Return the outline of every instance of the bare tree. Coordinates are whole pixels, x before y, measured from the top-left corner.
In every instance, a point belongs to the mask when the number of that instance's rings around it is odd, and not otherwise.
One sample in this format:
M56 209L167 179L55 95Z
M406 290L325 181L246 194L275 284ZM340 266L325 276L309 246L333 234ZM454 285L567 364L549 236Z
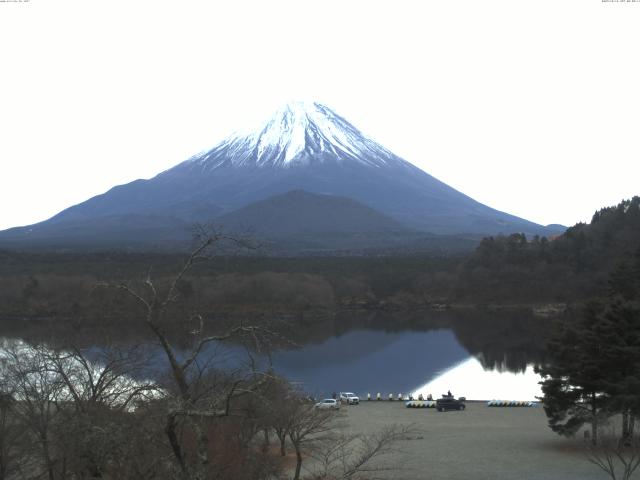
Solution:
M279 442L279 446L280 456L286 456L286 443L291 423L299 403L303 401L302 397L299 392L293 390L290 384L283 378L279 377L272 372L270 372L269 380L261 397L265 408L265 418L263 423L265 430L273 430Z
M22 442L24 438L24 431L16 420L14 411L15 405L15 400L12 393L6 384L1 386L0 395L0 480L5 480L11 478L20 468L22 458L21 451L24 446Z
M94 354L91 361L86 353L74 348L67 350L54 350L42 345L33 346L18 341L1 349L3 388L0 405L0 472L7 472L14 458L20 458L21 476L27 478L38 478L45 476L51 480L61 478L101 478L116 464L122 465L122 458L128 458L125 452L138 442L148 450L149 443L139 442L139 434L133 424L141 416L132 414L135 404L153 397L157 390L154 383L136 380L131 375L141 366L137 356L124 351L106 348Z
M136 405L161 394L155 382L147 380L138 380L133 376L145 371L145 359L136 348L122 349L111 346L106 346L98 351L93 351L90 360L88 352L72 347L68 350L50 350L45 353L46 367L53 376L60 379L64 387L63 404L60 409L56 444L66 460L66 470L82 477L102 478L114 463L120 463L126 449L132 448L132 442L139 440L139 435L131 435L130 414Z
M76 411L85 413L95 408L106 407L116 410L125 411L132 409L135 403L160 394L159 388L155 381L147 380L137 380L136 376L144 373L149 361L138 348L123 349L107 345L91 354L72 345L68 350L49 350L45 354L49 370L61 379Z
M169 389L173 396L169 397L164 429L175 459L183 478L194 479L204 479L210 467L208 422L231 415L232 400L259 389L261 381L254 371L250 378L235 378L229 375L217 377L226 379L224 383L212 381L211 373L216 367L202 358L208 344L238 338L247 338L259 344L262 338L273 334L264 328L242 324L229 329L218 335L205 335L204 320L200 314L192 315L191 320L196 321L198 326L192 331L194 342L188 353L180 352L171 342L163 326L169 315L170 308L181 299L180 287L187 273L197 263L211 258L211 250L221 242L228 241L246 245L246 242L215 233L200 236L197 245L165 290L158 288L149 274L140 290L123 283L115 286L136 300L144 308L144 321L157 340L168 363L171 381ZM185 428L194 436L196 462L191 461L181 439Z
M48 361L48 353L44 347L33 347L19 343L2 350L5 361L4 373L6 382L11 385L11 389L16 400L12 410L22 427L29 433L37 447L33 454L39 458L38 464L33 466L34 470L40 468L49 480L55 480L59 471L63 472L65 467L63 458L58 455L55 448L55 426L60 414L60 406L65 397L64 384L59 377L52 373Z
M601 434L598 445L586 444L586 457L589 462L595 465L600 469L612 480L629 480L640 465L640 438L636 437L616 438L614 429L611 429L608 435Z
M303 454L305 450L310 450L312 445L321 441L325 435L332 430L336 412L316 408L313 404L297 402L296 407L290 414L287 429L288 435L296 454L296 465L293 480L300 480L303 458Z
M412 427L408 426L391 425L372 435L354 434L350 435L346 434L333 435L326 438L311 454L315 462L315 468L311 476L315 479L336 479L348 480L365 479L372 480L387 472L402 469L399 465L397 443L419 432ZM395 462L388 461L391 456L397 457Z

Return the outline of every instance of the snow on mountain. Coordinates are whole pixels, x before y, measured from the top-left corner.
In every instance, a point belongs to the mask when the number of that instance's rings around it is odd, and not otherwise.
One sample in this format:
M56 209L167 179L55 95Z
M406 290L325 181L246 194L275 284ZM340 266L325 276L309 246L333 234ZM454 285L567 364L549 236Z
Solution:
M365 136L351 124L326 106L313 102L292 102L280 109L267 121L263 127L254 132L233 135L211 150L194 156L190 162L208 169L213 169L228 163L234 166L256 165L260 167L269 166L284 168L307 164L313 161L353 161L370 166L379 167L400 159L383 147Z
M371 240L366 232L394 229L379 226L389 224L383 217L399 223L409 238L416 231L438 234L490 235L504 233L546 234L549 229L482 204L445 184L366 137L356 127L327 107L317 103L294 102L286 105L254 132L233 135L212 149L196 155L148 180L141 179L115 187L82 203L68 208L45 222L0 233L0 239L21 243L67 245L81 240L89 246L110 241L115 245L165 245L176 241L179 232L188 239L188 225L222 219L231 224L246 220L258 224L268 215L270 231L284 230L301 235L313 224L326 233L350 224L361 231L356 235L364 248ZM338 197L352 200L360 206L333 201ZM344 209L351 205L350 217L343 211L329 214L334 209ZM305 191L304 195L286 195L293 191Z

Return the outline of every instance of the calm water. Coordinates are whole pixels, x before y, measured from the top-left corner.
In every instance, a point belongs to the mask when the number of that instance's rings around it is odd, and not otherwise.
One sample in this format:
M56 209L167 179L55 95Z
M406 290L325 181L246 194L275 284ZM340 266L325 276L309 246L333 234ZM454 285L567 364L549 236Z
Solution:
M540 393L537 376L531 366L543 357L543 322L524 314L497 315L484 313L413 320L384 318L371 321L335 319L327 323L317 323L296 333L306 333L297 340L301 347L273 351L270 356L250 352L263 369L271 362L276 372L286 377L314 396L325 397L339 391L353 391L365 399L368 392L373 396L379 392L385 399L391 392L396 398L398 394L431 394L436 398L450 389L456 396L482 400L497 399L534 400ZM206 354L217 355L218 364L233 368L247 362L249 351L235 344L213 345ZM35 339L13 333L11 337L19 337L33 343L49 342L46 336ZM89 346L99 349L105 335L88 340ZM151 347L157 365L164 365L164 358L155 347ZM133 340L127 337L122 343L152 343L148 340ZM58 345L64 345L64 339L59 339Z
M515 372L486 368L460 344L452 330L439 330L423 332L410 331L395 333L367 330L357 330L338 337L333 337L317 345L309 345L297 351L279 352L273 355L273 362L276 369L294 382L299 382L308 391L317 396L328 396L335 391L353 391L365 398L368 392L373 396L379 391L385 399L390 392L396 397L398 393L432 394L434 398L450 390L457 396L465 396L469 399L498 399L533 400L541 394L537 383L539 379L530 366L523 372Z

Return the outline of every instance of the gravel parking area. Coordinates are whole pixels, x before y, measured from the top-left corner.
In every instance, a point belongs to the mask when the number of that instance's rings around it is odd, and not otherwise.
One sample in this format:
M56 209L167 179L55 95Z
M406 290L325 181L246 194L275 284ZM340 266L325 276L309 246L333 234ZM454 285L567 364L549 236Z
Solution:
M542 407L516 408L490 408L484 403L468 403L465 411L438 412L434 409L410 409L405 407L403 402L365 402L357 406L343 406L345 429L352 432L372 433L390 424L412 425L421 430L399 444L398 462L404 468L387 478L402 478L442 480L501 480L525 479L530 480L587 480L606 479L605 474L586 460L581 439L566 439L552 432L548 427Z

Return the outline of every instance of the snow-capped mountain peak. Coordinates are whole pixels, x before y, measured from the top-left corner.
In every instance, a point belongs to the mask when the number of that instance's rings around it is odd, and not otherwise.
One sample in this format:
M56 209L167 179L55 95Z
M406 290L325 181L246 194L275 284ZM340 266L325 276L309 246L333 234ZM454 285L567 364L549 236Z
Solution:
M332 249L387 248L420 248L424 241L405 229L444 234L471 234L491 235L516 231L531 234L548 234L544 227L482 205L393 154L364 135L350 123L330 109L317 103L296 102L285 105L257 129L247 134L235 134L216 147L195 156L147 180L136 180L64 210L49 220L36 225L0 232L0 244L76 248L81 245L96 248L169 248L188 244L192 222L216 222L259 231L280 245L291 241L305 252L315 251L325 254ZM436 252L447 247L448 240L435 240Z
M351 124L329 108L316 102L298 102L289 103L282 107L260 128L253 132L233 135L211 150L197 155L190 160L208 169L224 165L242 166L253 165L260 167L269 166L285 168L312 163L332 161L336 162L355 161L372 166L380 167L394 161L404 162L380 145L365 136Z

